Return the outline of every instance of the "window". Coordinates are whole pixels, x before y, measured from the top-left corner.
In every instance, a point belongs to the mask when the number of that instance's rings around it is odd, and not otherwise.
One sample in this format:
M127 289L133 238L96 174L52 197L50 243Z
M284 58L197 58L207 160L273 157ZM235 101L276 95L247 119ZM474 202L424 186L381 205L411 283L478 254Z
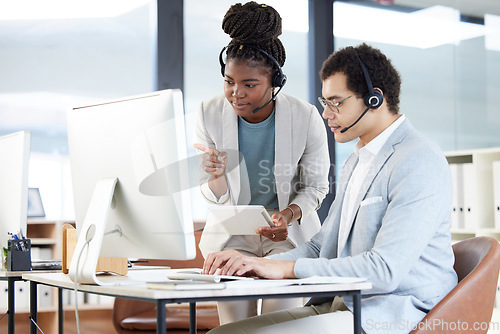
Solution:
M369 6L362 6L351 3L335 1L334 6L334 29L336 49L365 42L379 48L390 58L402 77L401 112L407 115L414 126L438 144L444 151L500 146L498 131L500 124L497 99L500 93L500 15L486 14L482 17L466 16L455 8L443 6L435 6L424 8L373 5ZM352 150L355 142L336 145L337 165L341 166Z
M104 2L96 0L77 1L51 0L42 2L35 0L21 0L0 3L0 98L0 135L20 130L28 130L32 132L29 186L39 188L47 216L55 218L74 218L66 133L65 112L68 108L99 100L148 92L153 90L154 70L153 56L154 48L151 30L152 19L150 6L156 2L147 0L108 0Z

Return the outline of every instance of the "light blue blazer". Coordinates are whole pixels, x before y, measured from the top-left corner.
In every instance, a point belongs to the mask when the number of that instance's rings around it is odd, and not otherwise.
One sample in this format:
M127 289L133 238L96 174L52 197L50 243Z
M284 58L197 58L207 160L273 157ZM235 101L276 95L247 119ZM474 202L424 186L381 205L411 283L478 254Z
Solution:
M458 282L453 268L454 260L451 244L450 217L453 189L448 165L441 150L413 128L409 120L405 120L390 137L374 160L371 171L364 181L355 204L357 211L350 227L350 232L341 254L337 254L339 226L343 201L348 181L357 163L357 157L354 153L348 158L340 175L336 198L320 231L307 243L286 253L275 255L272 259L296 260L294 271L298 278L313 276L349 276L366 277L374 287L362 295L362 328L367 333L408 333ZM344 298L349 309L353 309L352 298ZM318 304L326 300L311 299L310 304Z

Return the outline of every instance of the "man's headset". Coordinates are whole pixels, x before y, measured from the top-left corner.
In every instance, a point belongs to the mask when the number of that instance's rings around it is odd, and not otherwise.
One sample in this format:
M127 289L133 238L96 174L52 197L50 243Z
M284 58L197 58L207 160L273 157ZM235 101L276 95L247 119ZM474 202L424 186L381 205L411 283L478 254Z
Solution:
M356 56L359 62L363 72L369 92L363 97L364 103L367 107L354 123L347 127L341 130L341 134L345 132L351 128L360 121L362 117L366 114L369 109L375 109L381 106L383 102L383 97L382 93L374 89L369 75L367 70L365 66L359 57L359 56L356 52Z
M382 93L376 90L374 90L370 77L367 70L365 66L359 57L359 56L356 52L356 56L359 62L363 72L367 85L369 92L365 95L364 100L365 105L371 109L375 109L381 106L383 101L383 97Z
M283 72L281 67L276 59L268 53L260 48L252 45L243 44L240 46L254 49L258 51L270 59L274 64L277 70L277 71L272 79L272 87L277 87L282 88L285 84L287 80L286 76ZM227 50L227 46L221 50L219 57L219 61L221 66L221 73L224 78L225 75L225 64L223 58L223 53Z

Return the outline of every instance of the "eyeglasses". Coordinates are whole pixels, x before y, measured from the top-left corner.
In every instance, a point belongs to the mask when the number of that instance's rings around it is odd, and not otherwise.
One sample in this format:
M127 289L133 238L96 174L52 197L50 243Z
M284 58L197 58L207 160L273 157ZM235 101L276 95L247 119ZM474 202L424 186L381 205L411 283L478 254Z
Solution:
M323 108L325 108L329 107L331 111L332 111L337 114L341 113L340 112L339 107L342 103L354 95L351 95L347 97L338 102L335 103L322 97L318 97L318 101L319 101Z

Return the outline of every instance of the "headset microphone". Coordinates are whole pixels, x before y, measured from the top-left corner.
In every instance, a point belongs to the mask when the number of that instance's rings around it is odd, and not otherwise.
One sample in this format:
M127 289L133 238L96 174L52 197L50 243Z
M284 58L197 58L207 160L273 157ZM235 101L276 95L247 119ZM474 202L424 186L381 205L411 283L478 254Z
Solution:
M252 111L252 113L256 113L258 111L262 109L272 102L273 101L274 101L277 95L281 89L283 87L279 87L278 91L275 94L273 91L272 96L272 98L270 100L260 107L257 108Z
M367 112L370 108L371 107L367 107L365 110L358 118L354 123L349 126L345 128L340 131L342 133L346 132L348 130L360 121L361 119Z
M359 57L359 56L356 52L356 56L359 62L365 78L369 92L364 96L364 102L367 107L365 110L358 118L354 123L347 127L341 130L341 133L344 133L360 121L361 118L366 114L369 109L376 109L382 105L383 101L383 96L381 92L374 89L369 75L367 70L365 66Z

